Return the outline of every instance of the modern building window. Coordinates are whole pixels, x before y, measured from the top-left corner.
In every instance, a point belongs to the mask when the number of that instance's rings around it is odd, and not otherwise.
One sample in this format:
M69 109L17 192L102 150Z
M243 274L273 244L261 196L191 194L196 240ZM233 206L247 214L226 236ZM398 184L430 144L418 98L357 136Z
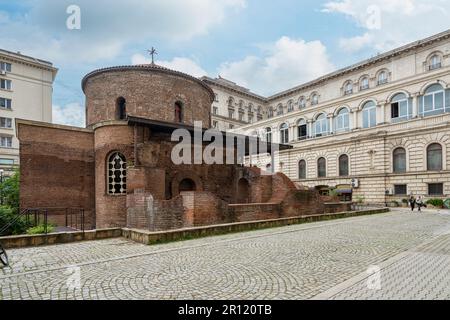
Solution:
M11 72L12 68L12 65L10 63L0 62L0 70L3 71L7 72Z
M322 157L323 158L319 158L317 162L318 170L318 177L321 178L322 178L326 177L326 159Z
M284 144L289 142L289 128L288 124L285 123L281 125L280 130L280 143Z
M288 105L287 111L289 112L293 112L294 110L294 106L292 101L290 101L289 100Z
M307 165L305 160L300 160L298 164L299 175L299 179L306 179L307 177Z
M342 108L338 113L335 119L336 130L337 132L344 131L348 131L350 128L350 121L349 112L347 108Z
M364 106L362 110L363 122L363 128L368 128L375 127L377 122L376 115L376 104L372 101L368 101Z
M360 82L360 89L361 91L369 89L369 77L363 77Z
M430 171L441 171L443 168L443 152L442 147L439 143L436 143L429 145L427 149L427 170Z
M304 109L306 106L306 99L303 97L302 96L299 100L299 109Z
M439 55L435 54L430 58L429 69L430 71L438 69L442 67L441 57Z
M431 183L433 184L428 184L428 195L431 196L443 196L444 194L444 187L443 183Z
M301 119L298 123L298 139L301 140L307 139L308 133L307 126L307 122L303 119Z
M353 83L350 81L349 81L345 83L344 88L344 95L349 95L353 93Z
M403 196L407 195L407 185L405 184L401 184L403 185L395 185L394 188L394 194L398 196Z
M319 137L327 134L328 132L328 120L326 115L324 114L320 114L316 119L314 126L315 128L315 136Z
M0 128L2 128L11 129L12 127L12 119L10 118L0 117Z
M388 75L386 71L381 71L378 76L378 85L386 84L388 81Z
M121 97L119 97L116 101L116 114L117 120L122 120L126 119L127 113L126 106L126 102L125 98Z
M266 127L265 134L266 142L272 143L272 129L268 127L267 129Z
M12 148L12 137L10 136L0 136L0 147L5 148Z
M108 193L111 195L119 195L126 194L127 187L127 166L126 159L121 153L115 152L109 156L108 161Z
M277 110L277 114L278 116L283 115L283 105L279 104L281 105L278 105Z
M423 109L422 111L423 115L433 115L445 112L444 111L445 97L445 92L443 87L439 84L433 84L425 91L425 95L422 97L423 101L422 100Z
M12 82L11 80L1 79L0 80L0 89L7 90L12 90Z
M318 94L313 94L311 97L311 105L317 105L319 102L319 98Z
M344 177L349 176L349 157L346 155L341 155L339 158L339 175L340 177Z
M11 99L1 98L0 99L0 108L11 110L12 108L12 101Z
M391 119L395 121L397 121L406 120L410 118L411 114L409 103L407 96L403 93L398 93L400 94L395 95L392 100L391 103Z
M393 152L393 169L394 173L403 173L407 171L407 166L406 151L405 149L400 147L401 148L396 148Z
M11 166L15 164L15 163L14 159L5 159L1 158L0 161L0 165L9 165Z

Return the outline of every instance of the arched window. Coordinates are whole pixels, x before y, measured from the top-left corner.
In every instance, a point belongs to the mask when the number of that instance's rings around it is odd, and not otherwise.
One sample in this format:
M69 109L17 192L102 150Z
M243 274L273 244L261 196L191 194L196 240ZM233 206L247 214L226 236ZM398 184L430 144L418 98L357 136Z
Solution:
M299 109L302 109L306 107L306 101L305 97L300 97L299 102Z
M349 95L353 93L353 83L351 81L347 81L344 85L344 95Z
M375 127L377 123L376 114L376 104L372 101L370 101L364 104L362 111L363 121L363 128L368 128Z
M429 145L427 149L427 167L428 171L441 171L443 168L443 158L442 147L439 143L436 143Z
M433 115L438 114L444 112L445 98L445 92L443 87L439 84L434 84L427 88L425 94L422 98L422 103L423 107L422 114L426 116L427 115Z
M289 128L288 124L285 123L281 125L280 130L280 143L284 144L289 142Z
M196 185L194 181L192 179L186 178L181 181L179 185L179 192L189 192L196 191Z
M328 120L326 115L324 114L320 114L316 119L314 124L315 130L315 135L318 136L322 136L327 134L328 132Z
M126 159L121 153L115 152L109 156L108 161L108 193L111 195L119 195L126 194L127 187L126 183L127 175L127 166Z
M393 152L393 169L394 173L403 173L407 171L407 166L406 151L405 149L400 147L401 148L396 148Z
M429 66L429 70L433 70L438 69L442 67L441 57L438 54L434 54L430 59Z
M272 118L274 116L274 112L272 108L273 107L269 107L268 112L268 118Z
M301 140L307 139L308 133L307 126L307 122L303 119L301 119L298 123L298 139Z
M121 97L119 97L116 102L116 116L118 120L125 120L127 116L126 109L126 102L125 98Z
M385 70L381 71L378 75L378 85L386 84L388 81L388 75L387 71L383 71Z
M349 176L349 157L346 155L341 155L339 158L339 176L343 177L348 176Z
M392 99L391 104L391 119L395 121L402 120L407 120L410 116L411 115L409 103L408 98L405 93L400 93L395 95Z
M319 158L317 162L318 170L318 176L319 178L323 178L326 177L326 159L322 157L320 158Z
M265 134L266 138L266 142L272 143L272 130L269 126L267 129L266 127Z
M284 109L283 111L283 106L281 103L280 105L278 105L277 109L277 113L278 117L279 115L283 115Z
M288 107L287 111L290 112L294 111L293 101L292 103L291 99L288 103Z
M306 165L307 165L305 160L300 160L298 164L299 179L306 179L307 177L307 169Z
M369 89L369 77L366 76L362 78L360 82L360 89L361 91Z
M311 100L311 105L317 105L319 102L319 98L318 94L314 93L313 95L312 93Z
M348 131L350 127L349 121L350 122L349 112L347 108L342 108L338 113L335 119L336 129L337 132L342 131Z
M175 104L175 122L178 123L182 123L183 121L183 103L179 101L178 100Z

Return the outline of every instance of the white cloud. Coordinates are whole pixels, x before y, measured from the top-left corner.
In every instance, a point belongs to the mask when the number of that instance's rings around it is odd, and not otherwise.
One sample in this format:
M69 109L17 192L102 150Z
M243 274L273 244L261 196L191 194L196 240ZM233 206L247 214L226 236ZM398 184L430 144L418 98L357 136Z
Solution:
M156 64L167 68L189 74L195 77L201 77L209 74L196 62L188 58L176 57L170 61L155 61ZM143 64L151 64L151 59L144 56L140 54L134 54L132 57L132 65Z
M196 36L207 34L215 26L221 24L231 12L245 8L246 0L163 0L133 0L121 1L99 0L79 0L75 2L81 9L81 30L67 30L66 21L69 16L66 12L67 7L74 3L73 0L25 0L22 5L26 8L25 14L9 14L1 11L0 18L0 29L9 31L0 33L0 42L3 47L48 59L60 65L65 62L72 64L79 62L94 62L101 59L111 59L117 56L128 43L142 43L150 41L186 41Z
M262 57L254 56L248 56L240 61L223 63L219 69L219 74L223 77L231 80L239 84L250 88L254 91L262 94L269 95L314 79L327 73L335 69L328 56L326 47L319 41L306 42L303 40L290 39L289 37L283 37L275 43L268 46Z
M58 124L73 126L80 127L85 127L85 108L78 103L71 103L62 107L58 105L53 105L53 123Z
M336 0L324 4L323 12L342 14L354 21L357 26L363 29L363 33L355 37L344 38L340 40L341 47L346 51L357 51L366 48L372 48L378 51L385 51L410 42L447 30L450 17L450 1L444 0Z

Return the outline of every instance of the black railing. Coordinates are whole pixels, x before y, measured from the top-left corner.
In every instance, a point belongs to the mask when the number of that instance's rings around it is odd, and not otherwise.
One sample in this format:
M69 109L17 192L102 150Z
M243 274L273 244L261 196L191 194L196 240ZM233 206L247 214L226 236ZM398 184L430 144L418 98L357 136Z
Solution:
M44 229L44 234L48 234L48 230L49 222L54 223L58 226L80 231L85 232L85 210L82 208L60 208L54 207L52 208L32 208L24 209L0 230L0 236L8 229L15 225L19 220L23 220L29 228L43 225Z

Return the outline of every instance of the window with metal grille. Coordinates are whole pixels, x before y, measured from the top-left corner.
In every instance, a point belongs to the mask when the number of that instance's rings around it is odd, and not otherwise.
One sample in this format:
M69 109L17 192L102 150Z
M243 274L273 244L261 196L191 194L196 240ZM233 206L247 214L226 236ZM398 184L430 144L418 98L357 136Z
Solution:
M127 167L126 158L120 153L117 152L110 155L108 159L108 193L112 195L119 195L126 194L127 184Z
M428 185L428 194L431 196L441 196L444 194L443 185L442 183L434 183Z
M404 185L395 185L394 188L395 195L407 195L407 186L406 184Z

